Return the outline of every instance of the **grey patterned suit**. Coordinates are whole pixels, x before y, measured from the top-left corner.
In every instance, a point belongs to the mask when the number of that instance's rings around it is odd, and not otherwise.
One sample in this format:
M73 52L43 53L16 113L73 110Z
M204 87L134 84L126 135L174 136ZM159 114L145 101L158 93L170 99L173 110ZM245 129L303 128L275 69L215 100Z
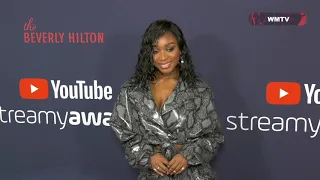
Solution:
M150 85L145 89L128 81L121 86L120 94L118 95L110 121L110 125L125 148L125 157L133 167L141 169L137 180L216 180L216 173L211 169L209 163L217 153L220 144L224 142L224 137L220 127L219 119L216 113L213 98L213 94L210 88L206 83L202 82L197 83L197 88L188 88L187 84L180 79L178 84L161 109L157 108L153 99ZM178 153L182 154L188 161L189 167L180 174L176 175L169 175L161 176L157 174L151 169L150 156L158 152L162 153L169 161ZM174 144L182 144L185 146L178 152L174 148ZM160 146L161 150L156 150L153 146Z

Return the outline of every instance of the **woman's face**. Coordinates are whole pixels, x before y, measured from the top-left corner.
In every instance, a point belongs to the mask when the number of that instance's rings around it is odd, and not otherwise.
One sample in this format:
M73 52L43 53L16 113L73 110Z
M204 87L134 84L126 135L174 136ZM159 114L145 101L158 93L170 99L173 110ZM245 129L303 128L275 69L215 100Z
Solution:
M171 33L165 33L164 35L160 37L156 44L154 45L153 54L154 66L163 74L169 74L174 71L178 64L180 59L180 51L177 40L173 34Z

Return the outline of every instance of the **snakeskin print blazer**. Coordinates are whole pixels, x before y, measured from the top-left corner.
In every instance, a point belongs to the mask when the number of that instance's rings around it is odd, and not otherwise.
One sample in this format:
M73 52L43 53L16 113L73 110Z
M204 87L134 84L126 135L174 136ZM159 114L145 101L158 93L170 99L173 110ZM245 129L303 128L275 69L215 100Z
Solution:
M175 89L165 102L161 109L158 109L153 98L150 85L145 89L128 81L122 85L113 110L109 123L115 133L125 148L125 157L133 167L140 169L139 180L216 180L216 174L211 168L209 162L216 156L220 144L224 143L224 137L220 125L219 119L216 112L211 89L205 82L198 82L196 88L188 88L187 84L180 79ZM180 174L160 176L151 169L150 156L159 152L161 153L170 161L177 153L181 153L188 161L189 167ZM184 144L183 148L178 152L175 147L174 144ZM154 148L156 146L161 147L160 149Z

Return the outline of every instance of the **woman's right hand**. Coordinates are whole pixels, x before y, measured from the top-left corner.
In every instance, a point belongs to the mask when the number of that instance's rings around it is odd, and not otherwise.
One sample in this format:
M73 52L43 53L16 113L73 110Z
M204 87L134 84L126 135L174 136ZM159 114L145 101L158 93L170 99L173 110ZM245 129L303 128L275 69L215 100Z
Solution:
M151 161L151 165L153 170L158 174L162 176L166 175L168 171L167 165L168 167L169 162L162 154L158 153L157 153L155 154L154 155L150 157Z

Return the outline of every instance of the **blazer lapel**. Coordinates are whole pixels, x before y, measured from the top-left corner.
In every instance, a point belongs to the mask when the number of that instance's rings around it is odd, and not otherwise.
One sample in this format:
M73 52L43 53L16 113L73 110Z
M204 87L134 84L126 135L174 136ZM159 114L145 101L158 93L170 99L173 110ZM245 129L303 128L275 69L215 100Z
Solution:
M158 110L156 105L152 96L151 87L147 85L147 90L143 89L141 86L137 86L130 91L129 93L129 97L134 105L136 106L138 114L142 115L146 118L150 119L159 125L164 126L164 123L162 119L162 116L170 112L175 109L180 107L197 97L197 93L198 94L194 88L188 88L185 82L184 83L180 77L178 83L178 84L171 94L164 103L163 107L160 111Z
M164 123L159 112L158 113L157 107L153 99L150 88L147 88L147 91L140 86L136 86L133 90L129 92L129 97L136 108L138 114L145 118L146 119L151 120L161 126L164 127Z
M188 88L185 82L184 83L180 77L179 80L179 81L176 87L169 97L168 96L167 102L166 100L162 109L161 115L164 115L179 107L183 106L186 103L196 97L196 93L195 92L192 88Z

